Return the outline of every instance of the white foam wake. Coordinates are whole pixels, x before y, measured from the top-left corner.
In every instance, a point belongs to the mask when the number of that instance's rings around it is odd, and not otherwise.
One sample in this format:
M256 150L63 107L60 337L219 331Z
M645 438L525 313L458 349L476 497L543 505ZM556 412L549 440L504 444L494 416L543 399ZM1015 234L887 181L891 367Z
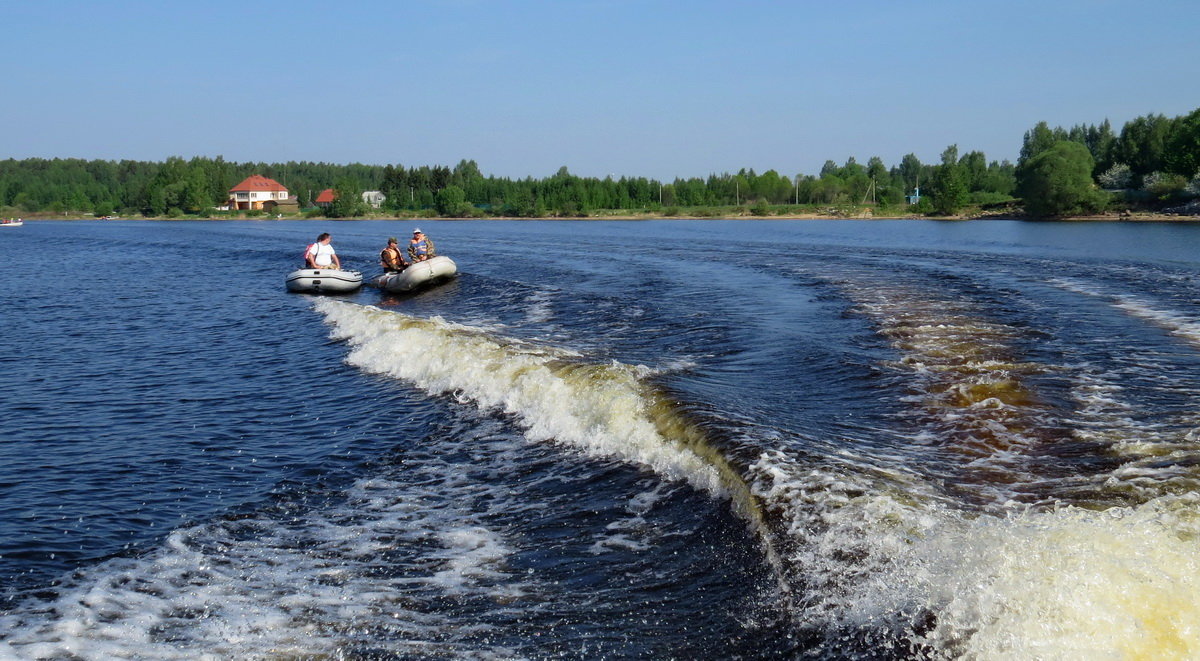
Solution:
M921 497L923 487L898 474L883 480L855 472L812 469L778 454L766 454L750 470L757 476L753 489L772 509L791 518L783 522L795 544L787 560L795 572L793 582L805 591L794 614L797 623L835 636L865 637L873 649L926 650L920 658L1017 659L1195 659L1200 655L1200 495L1166 496L1142 505L1097 511L1071 507L1045 511L1015 507L997 515L964 512L943 501Z
M541 598L525 603L526 594L537 589L534 576L516 575L505 566L511 549L502 531L488 526L466 499L445 498L455 473L435 462L418 468L421 487L380 478L361 480L348 489L346 501L297 519L262 516L215 521L172 531L161 548L140 557L112 559L68 577L52 601L28 600L12 612L0 615L0 659L188 659L359 658L358 650L379 646L402 658L418 658L434 645L445 659L515 658L511 651L487 641L492 625L477 618L434 613L429 604L449 597L460 602L515 603L534 609Z
M1051 280L1051 283L1066 290L1091 296L1109 299L1114 307L1134 317L1147 321L1200 348L1200 321L1176 311L1160 309L1153 303L1131 295L1107 293L1096 288L1070 279L1060 278Z
M516 416L531 441L558 441L593 455L615 458L650 468L671 479L682 479L716 496L727 493L715 466L676 438L668 438L662 431L676 423L666 401L645 382L650 369L618 363L582 364L566 353L497 336L435 318L428 320L339 301L323 300L315 305L333 328L332 337L347 341L352 347L346 362L368 372L408 381L432 394L449 394L487 410L498 410Z

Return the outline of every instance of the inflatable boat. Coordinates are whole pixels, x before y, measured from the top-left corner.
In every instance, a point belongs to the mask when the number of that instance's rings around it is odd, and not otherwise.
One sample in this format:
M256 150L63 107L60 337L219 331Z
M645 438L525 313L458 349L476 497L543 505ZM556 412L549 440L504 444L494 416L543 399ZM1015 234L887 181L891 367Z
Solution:
M334 269L312 269L306 268L294 271L286 277L286 285L288 290L294 292L321 293L344 293L351 292L361 287L364 278L360 272Z
M456 265L449 257L437 256L427 260L414 263L398 273L386 273L376 277L373 281L374 286L392 293L407 293L451 279L456 275L457 269Z

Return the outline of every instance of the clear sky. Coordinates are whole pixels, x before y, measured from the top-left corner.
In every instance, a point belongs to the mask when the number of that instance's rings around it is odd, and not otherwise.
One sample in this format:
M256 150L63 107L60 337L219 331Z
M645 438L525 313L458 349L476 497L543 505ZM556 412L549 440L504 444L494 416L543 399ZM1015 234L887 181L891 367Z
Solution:
M816 175L825 161L880 157L892 167L908 152L931 164L949 144L984 152L989 160L1016 159L1024 132L1040 121L1067 127L1110 120L1117 131L1127 120L1150 113L1178 116L1200 107L1200 0L936 0L793 1L615 0L173 1L9 1L0 3L0 158L51 157L152 160L201 155L240 161L450 165L472 158L486 175L544 178L563 166L583 176L699 177L746 168Z

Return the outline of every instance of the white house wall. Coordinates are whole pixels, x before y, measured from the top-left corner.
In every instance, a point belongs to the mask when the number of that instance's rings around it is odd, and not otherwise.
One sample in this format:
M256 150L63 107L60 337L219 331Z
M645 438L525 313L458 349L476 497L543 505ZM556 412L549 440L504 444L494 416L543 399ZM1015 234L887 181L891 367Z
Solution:
M280 200L287 199L288 195L287 191L251 191L249 199L253 201Z

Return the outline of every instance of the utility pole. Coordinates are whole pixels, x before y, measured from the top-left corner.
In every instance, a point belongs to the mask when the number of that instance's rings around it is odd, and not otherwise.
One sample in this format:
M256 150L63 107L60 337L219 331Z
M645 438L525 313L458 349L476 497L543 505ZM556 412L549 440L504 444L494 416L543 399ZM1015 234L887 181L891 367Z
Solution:
M872 178L867 191L864 193L864 197L862 203L866 203L866 198L869 194L873 205L875 202L875 180L876 179Z

